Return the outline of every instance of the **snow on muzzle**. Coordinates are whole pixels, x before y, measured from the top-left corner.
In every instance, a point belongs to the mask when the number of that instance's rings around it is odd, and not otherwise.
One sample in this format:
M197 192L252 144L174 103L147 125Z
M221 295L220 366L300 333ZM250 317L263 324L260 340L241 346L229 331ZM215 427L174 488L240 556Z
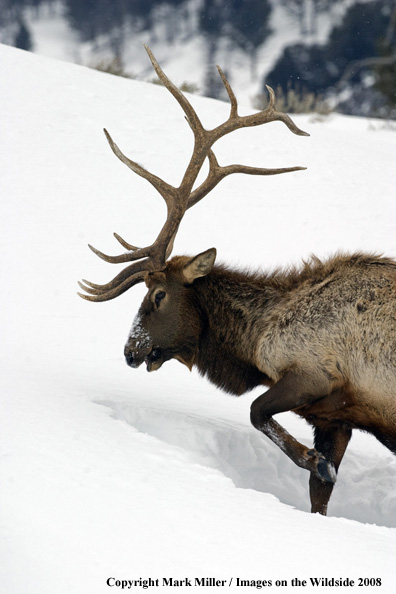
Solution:
M142 326L139 314L135 319L127 342L124 349L124 354L127 365L133 368L137 368L144 362L146 363L147 371L153 371L160 368L165 359L164 358L163 351L158 347L153 346L152 340L146 329Z

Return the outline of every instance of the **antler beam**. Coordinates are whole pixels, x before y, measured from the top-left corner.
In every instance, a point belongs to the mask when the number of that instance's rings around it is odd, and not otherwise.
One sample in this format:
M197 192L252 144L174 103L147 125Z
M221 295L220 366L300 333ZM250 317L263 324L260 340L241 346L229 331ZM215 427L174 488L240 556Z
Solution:
M166 76L149 48L145 46L147 52L156 73L166 88L175 98L183 110L194 136L195 141L192 155L179 187L174 187L125 156L113 140L108 132L104 130L107 139L114 154L133 171L151 183L165 201L167 208L167 218L158 236L152 245L142 248L131 245L118 235L113 235L128 252L117 256L109 256L90 246L91 250L99 257L110 263L119 263L132 262L111 281L103 285L98 285L85 280L78 285L86 292L78 294L83 298L92 301L105 301L115 298L137 283L142 282L148 271L161 270L170 255L178 228L186 210L192 207L209 193L226 176L236 173L255 175L272 175L307 169L303 167L293 167L273 169L252 167L239 164L220 166L212 149L215 142L224 136L238 129L256 126L275 121L281 121L295 134L309 137L309 134L298 128L289 116L275 110L275 95L273 90L267 86L270 98L268 107L264 110L247 116L239 116L236 96L221 68L217 67L230 101L230 114L228 120L211 130L205 130L192 105L179 89ZM192 190L206 157L209 161L209 172L207 177L199 187Z

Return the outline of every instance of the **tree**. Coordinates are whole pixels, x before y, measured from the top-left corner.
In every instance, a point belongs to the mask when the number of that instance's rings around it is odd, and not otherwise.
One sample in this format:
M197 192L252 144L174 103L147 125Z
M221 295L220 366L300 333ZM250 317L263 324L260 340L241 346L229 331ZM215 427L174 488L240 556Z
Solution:
M389 16L389 21L385 33L381 35L377 40L376 51L373 55L350 63L344 72L339 82L339 87L345 85L360 70L366 71L369 70L373 73L375 79L373 87L384 99L390 111L395 110L396 104L396 1L392 9L390 1L383 9L385 16Z
M214 58L219 38L228 38L232 44L236 44L243 50L250 55L252 76L255 77L257 50L271 32L268 24L271 11L271 4L269 0L229 0L225 3L221 0L204 0L200 15L199 25L202 32L207 36L210 58ZM206 88L213 87L212 83L206 84ZM211 73L206 80L211 81Z
M18 24L18 30L15 39L15 47L28 51L31 51L33 46L31 35L29 30L24 22L21 17Z
M300 31L302 35L312 35L316 33L317 29L317 17L319 13L329 10L335 3L341 0L281 0L281 2L292 15L296 16L300 25Z
M280 86L285 95L291 88L297 92L306 91L323 94L328 87L334 85L337 79L334 75L332 66L332 62L329 58L325 48L316 44L312 46L308 46L300 43L285 48L283 53L278 60L273 69L266 77L263 82L275 88Z
M225 22L225 14L227 11L227 7L224 7L222 0L204 0L202 8L199 17L199 27L202 32L213 38L220 35Z
M271 11L271 3L267 0L231 0L228 5L230 9L228 20L230 27L232 37L240 47L249 53L251 57L251 62L252 78L255 78L255 72L258 48L262 45L271 32L268 24Z

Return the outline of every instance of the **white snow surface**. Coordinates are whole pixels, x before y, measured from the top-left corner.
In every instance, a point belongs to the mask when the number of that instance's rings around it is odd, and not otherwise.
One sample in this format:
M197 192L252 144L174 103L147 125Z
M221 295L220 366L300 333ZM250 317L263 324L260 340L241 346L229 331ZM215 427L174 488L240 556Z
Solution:
M226 579L225 587L208 585L204 591L253 592L261 579L272 581L262 588L287 592L396 592L396 458L370 435L355 434L344 459L326 518L308 513L308 473L295 467L271 442L249 425L250 403L261 391L238 398L227 396L177 362L169 362L156 373L128 369L123 360L123 344L145 290L140 285L113 301L94 305L76 297L76 280L82 277L105 283L120 270L97 259L85 246L89 242L106 252L117 253L113 230L139 246L153 241L165 217L165 206L152 188L113 157L102 132L104 125L126 154L171 183L178 184L192 148L192 135L179 107L164 87L122 79L0 45L1 173L1 328L0 501L0 591L9 594L98 594L122 591L115 580L159 579L149 591L193 591L195 578ZM281 122L239 132L215 146L220 163L241 162L258 167L305 165L308 170L266 178L239 176L229 177L185 216L173 251L193 254L216 245L220 260L247 268L294 265L314 252L322 258L336 251L366 250L396 257L395 132L382 122L335 115L319 122L306 115L294 119L311 137L295 137ZM228 104L193 96L189 97L207 128L227 118ZM311 428L289 412L277 418L297 438L311 445ZM313 586L309 578L355 579L355 586ZM190 579L193 586L166 586L163 578ZM358 587L358 578L381 580L381 585ZM305 586L292 586L292 579L308 580ZM129 590L144 592L143 581ZM237 586L237 578L250 581L251 585Z

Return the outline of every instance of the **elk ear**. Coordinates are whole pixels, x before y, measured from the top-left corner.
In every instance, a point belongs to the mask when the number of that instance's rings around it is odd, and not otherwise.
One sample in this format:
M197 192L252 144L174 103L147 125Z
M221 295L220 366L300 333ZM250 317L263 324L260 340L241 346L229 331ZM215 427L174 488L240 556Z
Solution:
M211 272L216 258L216 248L211 248L206 251L201 253L190 260L186 265L183 270L183 275L185 279L188 284L192 284L195 279L206 275Z

